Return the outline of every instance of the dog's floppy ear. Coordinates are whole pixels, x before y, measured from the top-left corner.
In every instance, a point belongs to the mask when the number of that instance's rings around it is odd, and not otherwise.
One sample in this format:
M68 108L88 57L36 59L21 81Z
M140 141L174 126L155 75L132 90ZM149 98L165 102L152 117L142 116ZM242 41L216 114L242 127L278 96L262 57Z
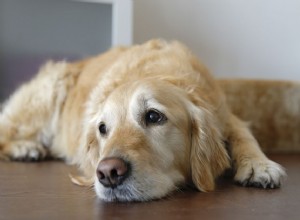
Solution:
M73 163L78 165L81 172L82 172L81 175L70 175L72 182L78 185L83 185L88 186L93 185L99 154L99 148L98 143L95 132L97 129L87 123L85 126L84 133L81 140L80 141L80 145L77 154L72 162Z
M227 152L224 146L221 133L215 120L210 112L206 110L194 106L191 114L192 120L192 139L190 156L190 160L192 180L194 184L198 190L206 192L214 190L215 184L215 180L224 170L230 166L229 159Z

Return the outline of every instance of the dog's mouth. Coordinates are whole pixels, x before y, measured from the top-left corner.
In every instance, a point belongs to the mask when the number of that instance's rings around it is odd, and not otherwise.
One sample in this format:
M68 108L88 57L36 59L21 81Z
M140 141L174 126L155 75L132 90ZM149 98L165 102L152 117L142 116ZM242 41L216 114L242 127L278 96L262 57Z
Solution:
M105 197L105 201L110 202L126 202L133 201L133 197L134 198L131 192L130 192L126 189L119 189L113 188L115 189L110 188L105 190L104 189L103 196Z
M145 195L145 193L136 187L134 183L133 178L129 178L120 185L112 187L106 187L101 184L97 181L95 184L95 190L98 196L103 200L107 202L130 202L147 201L152 199Z
M182 180L177 184L169 179L163 179L162 181L158 181L152 178L151 179L144 176L143 177L136 175L140 177L130 176L124 181L120 185L112 187L106 187L101 184L98 180L95 181L94 186L97 196L101 199L106 202L144 202L151 201L163 198L172 194L176 191L182 188L184 184Z

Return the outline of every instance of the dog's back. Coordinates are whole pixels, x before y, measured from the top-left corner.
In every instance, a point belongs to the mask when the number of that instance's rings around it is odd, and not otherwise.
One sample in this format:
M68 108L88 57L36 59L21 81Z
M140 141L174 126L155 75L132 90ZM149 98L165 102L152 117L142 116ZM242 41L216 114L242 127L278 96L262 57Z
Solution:
M283 81L259 80L230 80L219 80L220 85L226 94L228 104L234 113L242 119L249 122L249 126L260 143L263 150L270 152L300 152L300 83L287 82Z

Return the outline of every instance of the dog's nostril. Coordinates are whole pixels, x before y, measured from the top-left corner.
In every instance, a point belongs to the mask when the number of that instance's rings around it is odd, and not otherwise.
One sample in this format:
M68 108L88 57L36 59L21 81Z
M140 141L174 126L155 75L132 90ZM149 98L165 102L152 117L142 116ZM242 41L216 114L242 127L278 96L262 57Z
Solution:
M102 173L102 172L98 170L97 173L98 179L101 180L99 179L104 179L105 177L104 173Z
M123 174L118 175L118 173L116 169L112 169L114 170L111 170L111 174L110 174L112 178L117 178L118 176L122 176Z
M129 168L127 163L123 160L119 158L106 158L99 163L97 170L97 176L100 183L104 186L113 188L121 184L127 177L129 172Z

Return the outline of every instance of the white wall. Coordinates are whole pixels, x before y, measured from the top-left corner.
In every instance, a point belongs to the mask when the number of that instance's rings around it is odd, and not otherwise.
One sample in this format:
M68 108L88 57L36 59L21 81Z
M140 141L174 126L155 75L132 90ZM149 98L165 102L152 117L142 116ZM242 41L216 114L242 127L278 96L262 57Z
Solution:
M290 79L300 81L300 0L134 0L134 43L140 43L151 38L161 38L181 40L191 48L206 64L216 76L227 77L259 78L278 79Z

